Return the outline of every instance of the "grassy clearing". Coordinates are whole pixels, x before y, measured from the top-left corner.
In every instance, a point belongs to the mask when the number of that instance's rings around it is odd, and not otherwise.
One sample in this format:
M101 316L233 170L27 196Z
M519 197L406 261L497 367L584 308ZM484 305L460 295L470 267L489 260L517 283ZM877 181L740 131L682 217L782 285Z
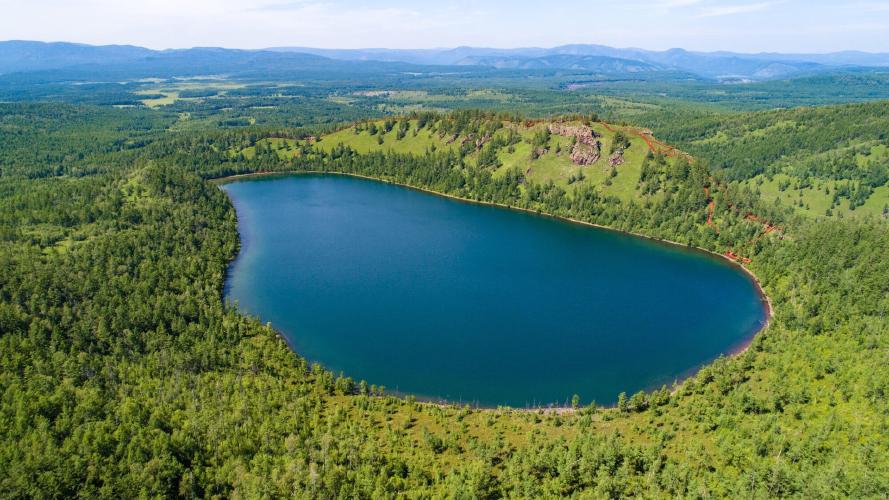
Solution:
M277 154L280 159L291 159L299 156L299 142L295 140L287 138L265 138L258 141L255 146L248 147L239 151L229 150L229 156L236 156L239 152L245 159L251 159L255 157L257 148L265 148L270 147Z
M697 141L692 142L696 145L714 145L727 144L733 141L740 140L751 140L765 138L796 130L803 130L806 128L794 121L788 120L782 120L769 125L767 127L745 130L738 136L730 136L723 131L718 131L713 135Z
M605 193L619 198L626 201L638 196L636 189L641 172L642 163L649 150L648 146L642 138L634 135L628 135L630 142L630 147L623 153L624 163L616 167L617 176L611 178L611 185L605 185L605 180L602 181ZM607 145L603 144L603 155L608 152L614 135L606 131L604 135L609 141ZM610 175L611 168L607 166L607 156L599 162L604 162L605 168L601 170L602 175Z
M356 135L354 127L346 128L335 133L323 136L315 145L316 148L327 152L341 144L350 148L361 154L377 151L396 152L394 153L421 155L434 147L437 150L452 149L457 147L458 141L449 143L438 135L425 128L417 132L417 120L411 120L409 129L405 137L400 140L398 139L397 126L387 133L372 135L365 129ZM384 120L375 122L378 127L383 128ZM383 140L381 144L379 141L381 136Z
M496 170L495 175L502 175L511 169L518 169L527 178L542 183L551 181L556 184L564 187L568 185L568 176L579 173L580 167L573 164L569 157L570 149L570 138L553 135L546 145L547 152L532 160L532 146L530 142L534 134L544 129L544 125L536 125L529 128L521 126L513 127L522 137L523 141L512 146L513 152L508 149L503 149L498 152L498 158L502 165Z
M390 89L392 90L358 91L352 93L348 96L334 95L327 99L342 104L373 106L377 111L393 115L405 114L415 111L433 111L446 112L450 109L475 107L476 108L499 107L520 102L522 99L514 94L510 94L494 89L475 89L458 92L439 93L421 90Z
M656 104L630 101L613 97L602 96L597 98L600 107L613 113L617 113L623 116L633 116L661 109L661 106Z
M759 192L764 200L771 201L777 200L779 204L792 207L797 212L810 217L826 216L829 209L832 215L844 217L867 216L880 216L889 202L889 185L878 187L862 206L850 209L849 200L841 198L838 205L833 206L833 197L839 185L848 181L841 181L818 179L811 181L811 186L802 188L797 187L795 178L786 174L776 174L770 178L764 175L760 175L741 183L751 189Z
M889 207L889 185L884 185L874 190L874 192L862 206L857 208L854 212L858 213L871 214L885 216L887 207Z
M141 101L143 105L152 108L157 108L175 103L179 98L179 91L163 91L145 90L135 92L136 95L151 95L153 96L159 94L164 96L155 98L155 97L143 99Z
M167 84L162 86L150 88L146 88L133 92L136 96L152 96L141 100L142 104L151 108L156 108L173 104L178 101L198 101L226 95L226 91L245 87L245 84L226 82L184 82L171 85ZM184 97L183 94L187 92L198 92L200 91L214 92L217 94L199 97ZM163 97L153 97L160 94Z

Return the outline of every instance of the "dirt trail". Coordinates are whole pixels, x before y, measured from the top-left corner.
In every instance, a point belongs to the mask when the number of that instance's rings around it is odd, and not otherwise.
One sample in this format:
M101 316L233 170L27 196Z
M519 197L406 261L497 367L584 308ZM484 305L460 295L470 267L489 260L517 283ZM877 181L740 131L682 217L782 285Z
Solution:
M671 157L683 156L690 162L694 161L692 156L656 139L649 130L641 130L631 127L620 127L621 131L640 137L653 153ZM761 221L758 216L748 213L745 217L748 221L760 223L764 226L764 231L757 236L752 242L754 244L767 235L776 232L782 233L783 229L766 221ZM711 193L711 188L707 185L704 189L706 195L708 214L706 224L719 232L718 226L714 223L715 209L715 201ZM749 264L751 259L740 255L732 250L725 252L725 256L737 262ZM618 132L617 127L603 121L601 124L609 131L613 133ZM718 189L718 182L711 177L710 183ZM731 202L728 207L732 207Z
M690 162L693 158L688 154L681 151L654 138L651 132L647 130L640 130L633 127L623 126L621 128L623 132L627 132L639 137L644 141L652 152L656 154L662 154L668 157L685 156ZM610 124L603 121L601 124L608 130L613 133L618 131Z
M767 221L763 221L756 215L752 213L747 213L744 218L748 221L760 224L764 227L764 231L754 238L750 243L755 244L768 234L775 233L783 233L783 228L774 225ZM713 224L712 220L714 212L714 202L710 195L710 188L705 186L705 191L708 201L708 219L707 224L713 226L718 232L718 228ZM729 258L738 262L745 263L750 263L752 259L737 254L733 251L727 251L724 255ZM730 203L727 205L731 208L733 205Z
M715 203L713 199L710 195L710 189L707 185L704 188L708 205L708 216L706 224L709 226L713 226L713 217L715 209Z

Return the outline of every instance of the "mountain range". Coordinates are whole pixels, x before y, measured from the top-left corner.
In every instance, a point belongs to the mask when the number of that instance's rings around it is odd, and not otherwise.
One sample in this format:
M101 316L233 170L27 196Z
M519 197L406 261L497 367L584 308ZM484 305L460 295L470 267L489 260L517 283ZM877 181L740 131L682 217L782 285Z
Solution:
M209 74L248 74L252 76L320 71L343 74L373 72L445 71L444 67L476 71L516 70L523 71L548 70L583 71L609 75L676 74L714 80L765 80L834 71L889 69L889 53L841 52L825 54L790 54L770 53L748 54L728 52L696 52L679 49L656 51L633 48L616 48L600 45L567 45L551 48L523 48L507 49L464 47L441 49L324 49L305 47L278 47L256 50L205 48L155 50L129 45L112 45L98 46L64 42L0 41L0 74L64 70L74 78L97 72L110 75L119 74L151 76Z
M599 58L599 65L606 58L611 59L610 66L626 68L629 72L638 71L668 70L692 73L701 77L718 79L741 78L760 80L793 76L800 74L854 68L889 68L889 53L871 53L851 51L822 54L794 54L766 53L748 54L728 52L697 52L676 48L664 51L653 51L635 48L615 48L602 45L574 44L548 48L524 48L506 49L463 47L443 49L320 49L305 47L278 47L267 50L313 54L334 59L360 61L371 60L433 65L487 65L499 68L536 68L541 67L586 68L591 58Z

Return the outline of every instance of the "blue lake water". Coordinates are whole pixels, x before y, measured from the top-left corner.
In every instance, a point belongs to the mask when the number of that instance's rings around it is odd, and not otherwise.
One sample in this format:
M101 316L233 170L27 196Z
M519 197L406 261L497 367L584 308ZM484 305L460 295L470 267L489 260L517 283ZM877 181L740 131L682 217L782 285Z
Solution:
M302 175L245 179L223 185L237 209L242 247L228 274L225 296L246 313L272 323L297 353L330 369L399 392L490 406L501 404L522 407L566 402L576 392L586 402L613 403L621 390L630 393L667 384L747 342L765 321L765 308L755 284L740 268L712 255L628 235L501 208L466 203L380 182L341 176Z

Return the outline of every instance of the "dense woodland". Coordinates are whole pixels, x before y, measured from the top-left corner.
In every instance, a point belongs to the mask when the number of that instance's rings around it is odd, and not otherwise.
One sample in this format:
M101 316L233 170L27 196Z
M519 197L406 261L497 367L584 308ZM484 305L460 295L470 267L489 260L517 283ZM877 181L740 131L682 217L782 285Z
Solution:
M496 162L470 147L415 155L374 152L360 155L345 145L324 150L311 140L334 130L329 126L184 126L179 112L53 104L0 104L0 422L0 497L337 497L452 496L470 499L509 496L879 497L889 494L889 258L889 225L877 218L803 218L728 180L751 171L726 148L725 163L716 164L714 152L701 145L698 161L671 161L649 154L638 184L639 200L620 201L581 181L567 187L531 182L520 170L494 176ZM227 264L238 253L237 214L212 179L239 173L300 170L354 173L464 197L567 216L723 252L731 250L746 256L775 307L772 323L742 355L720 359L676 387L617 397L617 407L603 408L582 399L574 412L443 407L390 396L370 381L357 381L306 362L268 327L223 303L222 287ZM515 116L478 112L412 115L442 133L481 137ZM655 130L683 144L722 134L731 138L742 124L774 119L766 113L683 124L667 135L664 121ZM857 121L881 119L885 103L824 110L834 118L834 138L859 132ZM802 144L822 152L819 138L784 146L788 134L757 134L756 152L764 163L780 150ZM300 150L285 158L261 140L291 137ZM818 112L798 111L794 122L819 134ZM747 217L750 213L783 227L779 235ZM708 223L708 195L714 202L719 227ZM257 152L251 158L237 152L250 146Z

